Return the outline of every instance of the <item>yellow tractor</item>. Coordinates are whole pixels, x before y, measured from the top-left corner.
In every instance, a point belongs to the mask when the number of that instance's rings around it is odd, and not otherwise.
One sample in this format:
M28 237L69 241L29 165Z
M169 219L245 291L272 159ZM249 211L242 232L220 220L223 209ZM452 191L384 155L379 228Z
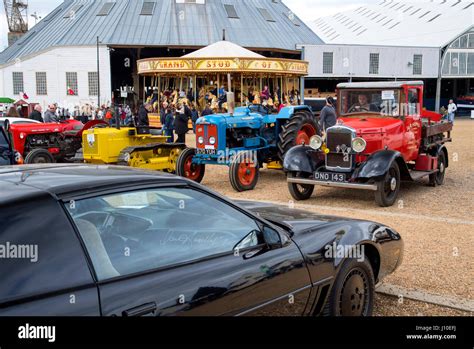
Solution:
M176 173L176 162L181 152L186 148L186 144L172 144L166 143L167 137L160 134L159 130L151 129L147 127L141 127L133 128L127 127L121 128L104 127L100 128L94 128L83 132L83 158L86 163L95 164L114 164L123 166L167 172L172 173Z

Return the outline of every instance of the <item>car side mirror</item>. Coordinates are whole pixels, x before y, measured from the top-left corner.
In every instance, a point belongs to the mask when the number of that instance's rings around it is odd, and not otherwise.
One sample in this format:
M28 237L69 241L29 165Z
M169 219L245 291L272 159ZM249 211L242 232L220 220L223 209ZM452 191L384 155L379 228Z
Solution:
M264 240L267 245L271 250L280 248L283 246L282 241L282 239L280 233L276 230L270 227L265 225L262 230Z

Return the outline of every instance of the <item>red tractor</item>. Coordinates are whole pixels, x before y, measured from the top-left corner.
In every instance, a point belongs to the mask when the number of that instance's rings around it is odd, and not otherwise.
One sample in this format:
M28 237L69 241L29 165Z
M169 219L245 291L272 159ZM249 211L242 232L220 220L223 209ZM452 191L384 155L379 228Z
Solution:
M308 145L293 148L287 154L284 161L284 169L288 175L289 192L295 200L305 200L310 198L316 186L370 190L374 192L376 201L382 207L392 206L396 202L402 180L411 181L427 178L432 186L444 184L445 172L449 164L446 143L451 141L452 123L441 121L441 115L423 109L423 82L419 81L393 82L344 83L338 85L338 103L337 112L339 119L338 124L327 129L325 135L313 136Z
M67 162L74 158L78 150L82 149L82 133L86 130L101 124L105 124L105 122L96 120L88 122L85 126L80 121L69 120L59 123L19 124L12 125L6 122L5 128L10 135L15 149L22 155L26 164L50 163L61 162Z

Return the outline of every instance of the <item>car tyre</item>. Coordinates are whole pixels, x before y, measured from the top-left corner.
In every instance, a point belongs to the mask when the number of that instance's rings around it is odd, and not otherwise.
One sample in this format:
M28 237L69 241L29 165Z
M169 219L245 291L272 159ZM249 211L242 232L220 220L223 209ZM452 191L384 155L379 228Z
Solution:
M374 274L371 265L367 259L361 262L355 259L347 259L341 267L328 299L322 312L322 316L371 316L373 311L375 288L375 283Z
M438 172L433 174L429 176L429 179L430 185L434 187L443 185L445 180L445 176L447 165L446 157L445 152L441 151L438 156Z
M177 175L194 181L198 183L201 183L204 177L205 173L205 165L197 165L192 163L193 158L196 154L196 150L191 148L187 148L180 154L177 160L176 167L176 173Z
M304 201L310 199L314 191L315 187L314 185L304 184L288 183L289 192L294 199L298 201ZM305 176L305 174L301 173L294 172L290 172L289 174L288 172L288 178L305 178L309 177L309 175Z
M393 205L398 197L400 189L401 184L401 180L400 171L398 164L394 161L390 167L388 171L382 180L376 182L377 186L377 190L375 193L375 199L378 205L382 207L389 207Z
M25 164L45 164L54 163L56 162L54 158L47 150L43 149L35 149L28 153L28 154L25 159Z

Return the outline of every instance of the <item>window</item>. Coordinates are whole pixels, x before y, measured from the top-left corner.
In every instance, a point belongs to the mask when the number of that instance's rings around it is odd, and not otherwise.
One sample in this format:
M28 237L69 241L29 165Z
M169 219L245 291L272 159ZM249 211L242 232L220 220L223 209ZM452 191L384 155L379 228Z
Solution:
M84 5L80 4L72 7L70 11L67 12L64 16L64 18L75 18L76 15L83 6Z
M423 55L417 54L415 54L413 60L413 75L421 75L422 73L422 67Z
M16 95L21 93L24 92L24 85L23 72L14 72L12 73L13 85L13 94Z
M227 13L228 18L234 18L238 19L239 17L234 6L235 5L224 4L225 9Z
M379 54L377 53L371 53L370 55L369 70L369 74L379 74Z
M156 3L154 2L148 1L144 1L142 7L140 15L153 15Z
M115 2L108 2L104 3L101 9L98 13L97 16L107 16L115 5Z
M78 94L78 86L77 73L75 72L66 72L66 83L67 95L73 95L77 96Z
M413 88L408 90L408 115L419 115L420 111L420 102L419 98L420 94L418 89Z
M268 10L264 8L258 8L258 9L260 13L265 19L266 21L271 22L275 22L274 18L272 16Z
M0 214L0 221L3 225L0 234L0 249L6 252L5 247L16 248L23 258L0 258L0 310L3 302L69 289L84 285L88 285L93 282L81 244L63 211L56 201L45 196L40 196L28 201L3 205ZM21 190L21 188L12 188L12 194L7 191L1 194L3 198L14 197L13 192ZM64 305L64 297L59 301ZM31 229L34 225L35 229Z
M324 52L323 55L323 74L332 74L333 72L333 53L331 52Z
M3 129L0 128L0 158L2 154L1 150L2 152L4 149L8 149L10 147L4 132ZM0 124L1 127L5 126L2 124Z
M74 207L66 206L76 224L91 258L99 280L138 273L212 257L223 254L235 254L235 249L253 247L262 243L264 239L259 226L252 218L203 192L183 187L184 188L164 188L130 192L95 198L76 201Z
M98 96L98 88L99 90L98 81L98 73L96 72L90 72L89 71L88 76L89 96Z
M36 94L39 95L47 95L47 73L45 72L36 72Z

